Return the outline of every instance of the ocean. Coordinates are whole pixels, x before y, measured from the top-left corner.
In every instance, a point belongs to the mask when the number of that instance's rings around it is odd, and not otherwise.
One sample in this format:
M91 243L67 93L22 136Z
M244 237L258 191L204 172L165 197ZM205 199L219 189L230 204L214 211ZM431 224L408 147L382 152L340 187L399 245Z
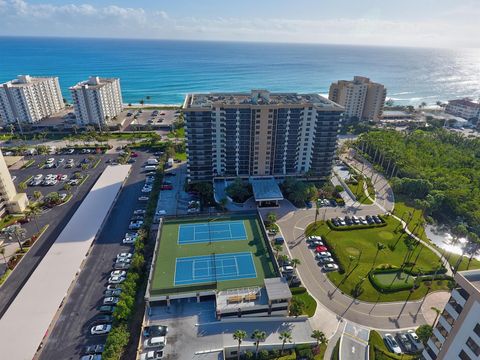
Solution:
M246 91L255 88L265 88L272 91L291 92L311 92L327 94L330 83L340 79L352 79L354 75L362 75L384 84L388 88L387 96L401 105L422 103L434 104L438 101L464 97L480 98L480 49L462 50L327 45L173 41L161 40L30 38L0 37L0 83L10 80L20 74L59 76L63 95L69 100L68 87L92 75L120 78L124 102L136 103L149 96L147 103L180 104L187 92Z

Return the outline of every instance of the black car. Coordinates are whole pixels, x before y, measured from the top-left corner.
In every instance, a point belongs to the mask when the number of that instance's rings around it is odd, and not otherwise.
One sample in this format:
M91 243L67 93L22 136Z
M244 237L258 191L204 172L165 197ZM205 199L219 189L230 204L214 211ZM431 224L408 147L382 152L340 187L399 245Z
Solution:
M93 320L92 323L93 324L97 324L110 323L114 320L113 319L112 315L104 314L96 316Z
M336 207L337 206L337 202L334 200L330 200L330 204L332 207Z
M160 325L156 325L154 326L149 326L145 327L143 333L144 337L149 338L166 336L168 332L168 327L166 326Z
M99 354L103 353L104 349L104 345L100 344L95 344L97 345L92 345L86 346L84 350L84 354L87 355Z
M102 305L102 306L97 307L97 309L100 313L107 314L112 314L115 308L115 306L106 305Z
M401 333L397 335L397 339L403 349L406 353L410 353L415 352L415 348L413 344L408 337L403 333Z
M345 217L344 219L346 224L349 225L353 225L353 221L349 216L345 216Z
M372 216L372 218L376 224L380 224L382 223L381 219L377 216L373 215L375 216Z
M292 287L299 287L301 285L301 281L300 280L297 276L293 276L290 280L289 282L289 286Z
M282 236L278 236L274 238L274 242L277 246L277 244L279 245L283 245L285 241L283 237Z

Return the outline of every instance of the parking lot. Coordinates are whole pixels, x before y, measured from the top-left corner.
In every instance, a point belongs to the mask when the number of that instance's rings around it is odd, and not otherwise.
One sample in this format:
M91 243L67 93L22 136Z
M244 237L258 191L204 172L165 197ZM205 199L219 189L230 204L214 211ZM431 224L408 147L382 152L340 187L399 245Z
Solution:
M43 196L53 192L64 193L70 192L74 194L75 187L79 185L86 176L93 176L97 173L96 169L100 163L104 163L113 156L93 153L89 154L83 154L75 153L66 155L41 155L33 156L28 158L36 161L33 165L25 169L11 170L11 174L16 177L15 182L18 192L25 191L31 201L37 200L34 196L35 192L41 192ZM19 189L19 184L26 181L27 185L26 191ZM45 166L49 158L54 160L50 162L54 167ZM71 191L65 190L65 184L70 184ZM55 179L48 184L45 180L49 177ZM100 162L94 169L93 167L100 158ZM105 168L100 166L101 169Z
M138 126L142 127L146 126L150 126L154 128L166 128L170 129L171 124L177 119L178 114L177 110L147 109L125 109L120 115L121 117L125 117L124 125L127 126L127 130L132 130Z
M134 247L130 244L123 244L122 241L129 230L129 224L135 210L144 208L147 203L137 200L142 194L141 190L145 183L145 174L142 170L142 166L149 155L138 151L138 159L132 166L132 170L103 228L93 245L82 269L75 282L53 327L49 332L49 336L40 355L40 359L79 359L84 352L86 346L104 344L107 335L92 335L91 330L94 325L107 323L97 309L104 303L105 292L118 254L124 252L132 252Z

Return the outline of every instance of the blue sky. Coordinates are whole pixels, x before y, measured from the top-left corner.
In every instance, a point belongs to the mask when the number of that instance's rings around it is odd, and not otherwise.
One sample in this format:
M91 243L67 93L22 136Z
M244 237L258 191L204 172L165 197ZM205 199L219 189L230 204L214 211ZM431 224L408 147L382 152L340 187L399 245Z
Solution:
M116 37L207 40L288 42L330 43L345 44L399 46L458 47L480 47L479 0L404 0L400 1L360 0L338 0L334 1L312 0L243 0L239 1L217 0L177 0L173 1L159 0L99 0L91 1L65 0L0 0L1 35L30 35L96 37Z

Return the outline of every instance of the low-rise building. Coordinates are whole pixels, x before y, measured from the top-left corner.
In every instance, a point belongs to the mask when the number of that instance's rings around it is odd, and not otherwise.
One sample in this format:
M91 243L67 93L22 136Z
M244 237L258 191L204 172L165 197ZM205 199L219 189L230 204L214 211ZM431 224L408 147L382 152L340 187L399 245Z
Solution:
M70 87L76 120L79 125L89 125L100 126L109 125L110 121L118 115L123 110L123 104L119 78L109 78L91 77L87 80Z
M16 79L7 82L0 85L0 120L3 125L10 124L28 123L33 124L60 111L65 107L59 84L58 77L34 77L27 75L19 75Z
M469 120L476 119L480 119L480 102L475 102L469 99L459 99L457 100L450 100L445 108L445 112Z
M428 341L424 351L422 355L425 360L448 360L452 359L471 360L480 359L480 270L472 270L455 273L454 279L457 285L452 291L451 296L433 329L432 337Z
M9 213L20 213L24 211L28 205L28 199L26 193L17 193L9 171L1 150L0 151L0 217L2 217Z
M348 118L356 118L359 120L366 120L379 121L382 115L386 97L386 88L381 84L373 82L368 78L360 76L355 76L353 81L341 80L331 84L329 92L329 99L344 107L345 111L344 115Z

